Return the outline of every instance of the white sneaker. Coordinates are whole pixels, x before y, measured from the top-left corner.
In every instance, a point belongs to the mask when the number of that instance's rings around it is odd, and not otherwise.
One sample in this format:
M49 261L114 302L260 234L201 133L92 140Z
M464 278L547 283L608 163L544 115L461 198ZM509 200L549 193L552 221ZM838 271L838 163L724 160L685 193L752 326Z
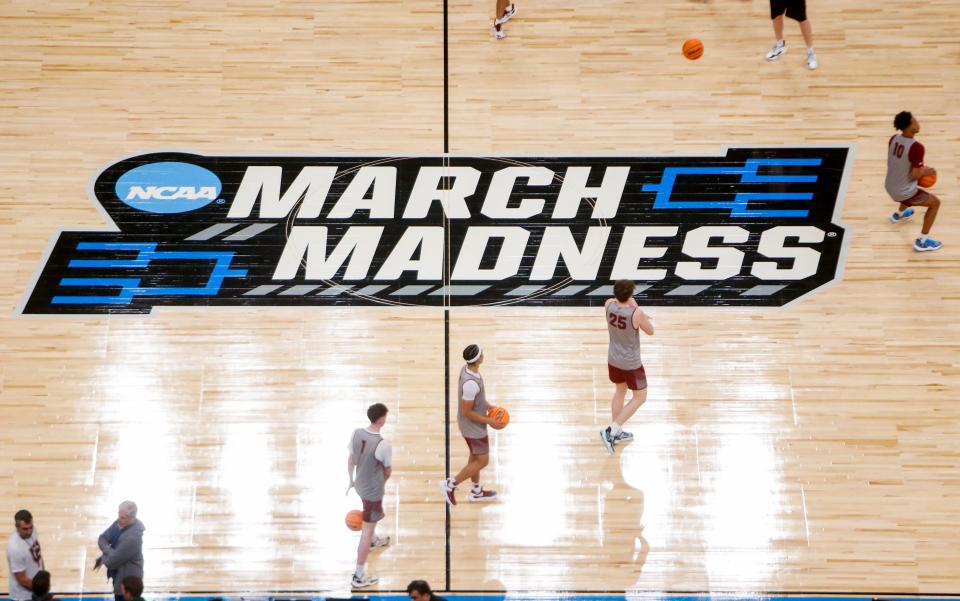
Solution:
M440 481L440 489L446 503L450 506L454 506L457 504L455 496L455 486L452 478L448 478Z
M355 574L354 574L351 581L352 588L365 588L374 585L378 582L378 578L373 576L367 575L362 576L364 577L359 577Z
M375 536L371 542L371 548L384 547L388 546L390 542L390 536Z
M505 31L502 26L502 23L495 22L493 26L494 35L497 40L503 40L506 36Z
M816 70L818 66L818 62L817 61L816 56L813 50L807 50L807 65L809 70Z
M771 49L766 55L766 60L771 61L776 60L780 56L786 52L788 48L785 43L785 41L777 41Z
M507 8L505 14L496 21L502 25L509 21L511 18L517 14L517 8L515 3L511 3Z
M483 490L482 488L478 493L475 489L471 489L468 495L469 502L486 502L493 501L497 494L495 491Z

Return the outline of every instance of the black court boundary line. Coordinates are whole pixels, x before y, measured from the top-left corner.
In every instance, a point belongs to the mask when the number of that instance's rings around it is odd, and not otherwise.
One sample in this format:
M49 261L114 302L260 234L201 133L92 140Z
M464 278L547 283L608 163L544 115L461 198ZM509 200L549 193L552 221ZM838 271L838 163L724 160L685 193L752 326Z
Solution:
M670 596L693 595L725 596L736 595L746 597L795 597L800 598L810 596L871 598L876 601L881 601L885 598L918 598L949 599L960 598L960 593L940 593L825 591L765 591L719 590L708 591L698 590L674 590L670 591L649 589L613 590L598 590L578 589L545 591L541 590L469 589L435 591L456 594L477 594L508 595L528 594L532 596L595 595L659 595ZM274 599L287 595L310 595L316 597L341 598L335 593L313 590L290 590L263 592L250 591L238 592L210 591L191 591L172 591L150 592L150 596L187 596L208 595L212 597L231 598L239 598L252 597ZM383 589L367 591L351 594L357 598L408 593L405 589ZM53 596L74 597L113 597L111 592L54 592ZM10 595L2 593L0 599L7 599Z
M444 395L443 399L444 409L445 444L445 478L450 478L450 410L449 406L450 392L450 365L449 306L445 306L444 311ZM443 143L444 163L446 163L449 150L449 77L448 48L448 0L443 0ZM445 519L445 581L444 590L451 590L451 513L449 504L444 501ZM449 250L446 254L445 285L449 286ZM446 235L449 241L449 225L448 220L444 211ZM405 589L401 592L406 593Z

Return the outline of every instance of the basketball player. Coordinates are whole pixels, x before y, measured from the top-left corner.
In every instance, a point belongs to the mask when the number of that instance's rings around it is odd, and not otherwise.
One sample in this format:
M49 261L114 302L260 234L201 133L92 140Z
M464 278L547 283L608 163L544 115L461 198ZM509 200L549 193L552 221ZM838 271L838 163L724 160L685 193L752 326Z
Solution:
M633 296L635 286L632 280L620 279L614 285L614 297L607 300L604 307L609 337L608 354L608 368L609 378L616 386L611 405L612 424L599 433L608 452L614 453L614 443L634 438L631 433L625 431L621 428L646 400L647 384L640 352L639 329L648 335L654 335L654 329L649 318L638 306ZM632 399L624 406L627 388L633 392Z
M770 12L776 39L776 43L766 55L768 61L774 61L788 50L783 37L784 15L799 22L800 28L807 47L807 65L810 70L816 70L818 65L812 42L812 28L806 14L806 0L770 0Z
M392 469L392 448L380 433L385 423L388 410L381 402L368 407L367 414L371 424L367 427L354 430L349 447L348 472L351 481L346 492L355 487L362 501L363 511L363 520L357 554L357 566L352 578L352 587L363 588L378 583L378 578L366 574L365 566L368 555L371 548L388 546L390 540L388 536L383 537L375 536L376 523L384 517L382 502L386 480L390 477Z
M894 117L894 127L902 132L892 136L888 143L888 157L885 184L886 190L893 200L899 203L898 210L891 215L890 220L895 223L905 222L914 216L914 206L925 206L926 210L920 237L915 240L913 247L915 251L924 252L934 251L942 248L942 243L928 237L940 206L940 199L924 190L918 189L918 181L921 177L937 174L933 168L924 166L924 146L914 138L920 129L919 123L909 111L902 111Z
M506 35L503 27L517 12L517 8L515 2L507 4L507 0L496 0L496 15L493 27L494 34L497 40L505 39Z
M506 426L486 416L490 406L486 400L483 380L479 372L484 356L481 348L475 343L465 348L462 355L466 363L461 369L458 387L458 427L469 449L468 463L455 477L443 480L440 485L443 496L449 505L456 505L455 492L456 486L468 479L474 482L467 498L472 502L486 502L494 499L496 492L483 489L480 480L480 471L489 464L489 439L487 433L487 425L491 426L495 429L501 429Z

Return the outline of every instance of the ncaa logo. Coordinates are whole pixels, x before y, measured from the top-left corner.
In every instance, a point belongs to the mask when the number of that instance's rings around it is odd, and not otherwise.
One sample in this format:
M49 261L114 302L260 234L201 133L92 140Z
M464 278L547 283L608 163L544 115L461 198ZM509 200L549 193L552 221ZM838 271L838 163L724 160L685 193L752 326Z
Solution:
M218 198L222 188L221 180L211 171L193 164L180 162L159 162L139 166L123 174L116 182L115 191L118 199L132 208L149 213L164 214L184 213L202 208Z

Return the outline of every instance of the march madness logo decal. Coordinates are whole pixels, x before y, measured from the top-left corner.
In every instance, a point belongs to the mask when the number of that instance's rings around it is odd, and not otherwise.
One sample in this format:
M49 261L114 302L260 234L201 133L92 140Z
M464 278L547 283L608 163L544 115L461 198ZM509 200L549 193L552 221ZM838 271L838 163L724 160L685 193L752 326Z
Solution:
M106 168L92 181L92 194L115 227L115 231L61 231L21 310L27 314L148 313L156 306L209 305L551 305L584 306L602 304L618 277L636 280L638 301L647 306L783 306L839 278L847 236L837 221L852 152L846 147L818 148L735 148L722 157L232 157L163 152L126 158Z

